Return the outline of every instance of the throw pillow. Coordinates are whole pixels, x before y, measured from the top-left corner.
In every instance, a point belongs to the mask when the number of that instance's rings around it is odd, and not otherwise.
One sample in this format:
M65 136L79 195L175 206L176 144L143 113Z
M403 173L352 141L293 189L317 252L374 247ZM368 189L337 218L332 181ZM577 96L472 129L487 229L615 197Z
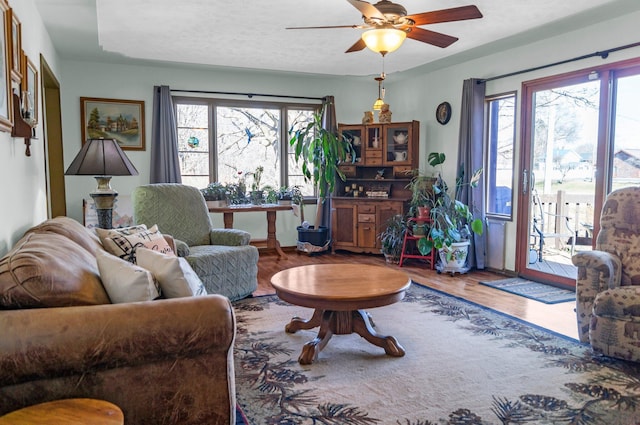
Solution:
M159 293L156 281L151 273L143 268L103 251L98 251L96 257L100 276L106 291L113 304L121 303L152 300L159 297Z
M202 282L185 259L180 257L165 255L153 250L147 249L142 247L137 249L137 264L142 267L150 271L158 281L163 294L167 298L173 298L208 295Z
M147 225L143 224L127 227L113 229L109 229L95 228L95 232L103 243L106 238L112 238L119 235L130 235L142 231L147 230Z
M104 243L105 248L111 253L129 262L136 263L136 250L140 247L145 247L159 252L164 254L176 256L174 252L158 229L157 224L146 230L142 230L128 235L117 232L110 237L105 238Z

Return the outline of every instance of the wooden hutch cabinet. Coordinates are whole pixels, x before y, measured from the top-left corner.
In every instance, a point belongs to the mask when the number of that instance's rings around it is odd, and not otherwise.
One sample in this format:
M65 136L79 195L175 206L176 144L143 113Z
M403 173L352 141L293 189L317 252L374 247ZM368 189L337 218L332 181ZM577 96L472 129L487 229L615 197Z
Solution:
M406 187L412 178L413 170L418 169L419 121L397 123L362 125L339 124L339 132L350 141L356 153L356 158L341 165L340 169L346 175L346 181L337 180L335 193L332 198L332 250L341 249L355 252L380 253L381 244L377 236L383 231L387 221L393 214L406 214L411 193Z

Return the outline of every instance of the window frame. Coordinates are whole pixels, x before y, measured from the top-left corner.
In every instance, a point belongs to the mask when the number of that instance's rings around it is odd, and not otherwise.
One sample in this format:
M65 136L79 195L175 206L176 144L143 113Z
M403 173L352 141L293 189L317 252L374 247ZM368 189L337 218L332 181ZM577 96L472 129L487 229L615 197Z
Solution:
M217 152L217 124L216 120L218 107L226 107L231 108L235 107L246 108L279 109L280 113L280 127L279 132L280 144L280 186L289 187L289 142L290 138L289 131L290 126L288 114L289 110L308 110L319 114L323 104L312 102L290 102L248 99L250 100L214 97L187 96L175 95L172 99L176 116L178 105L206 105L208 109L208 134L207 141L209 149L209 183L218 181ZM311 196L306 196L304 200L316 198L317 194L315 193Z
M485 196L485 211L488 218L504 221L513 221L514 215L514 203L516 187L515 178L516 145L518 104L518 92L514 90L506 92L485 96L485 151L487 152L485 166L485 183L486 187ZM491 211L489 202L490 194L495 192L497 186L489 180L493 177L495 180L495 170L490 170L492 163L497 165L497 161L492 161L492 152L497 152L497 146L491 146L498 139L492 135L491 116L491 106L492 102L500 101L509 98L513 98L513 131L511 137L512 154L511 167L511 192L510 199L511 209L509 213L503 213Z

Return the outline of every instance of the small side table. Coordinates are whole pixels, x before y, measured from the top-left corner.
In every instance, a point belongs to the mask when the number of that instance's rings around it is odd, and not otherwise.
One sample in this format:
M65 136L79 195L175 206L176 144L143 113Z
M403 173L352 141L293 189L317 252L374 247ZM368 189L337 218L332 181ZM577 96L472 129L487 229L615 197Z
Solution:
M106 401L86 398L79 398L77 399L66 399L47 402L23 408L0 417L0 425L40 425L45 424L68 425L124 425L124 415L120 408L113 404Z
M402 267L404 259L420 259L428 261L431 270L435 270L435 257L433 248L428 255L422 255L418 252L417 254L407 252L408 245L407 241L416 241L421 238L428 237L428 235L420 236L415 236L410 229L411 223L422 223L427 225L432 221L428 218L423 218L417 217L407 219L407 229L405 233L401 255L399 263L399 267Z

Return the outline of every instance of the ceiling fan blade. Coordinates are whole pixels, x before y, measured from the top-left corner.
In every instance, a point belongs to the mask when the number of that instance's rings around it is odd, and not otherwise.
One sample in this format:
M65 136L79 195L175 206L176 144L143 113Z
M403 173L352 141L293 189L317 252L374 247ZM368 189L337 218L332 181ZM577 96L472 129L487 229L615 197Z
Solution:
M458 38L444 34L420 28L415 27L411 27L411 30L407 33L407 37L412 39L426 43L431 44L438 47L445 48L452 44L458 40Z
M363 50L366 46L365 42L360 38L357 42L350 47L345 53L349 53Z
M284 28L288 30L291 29L295 30L300 29L325 29L346 28L355 28L353 29L364 28L362 27L364 26L352 24L354 25L348 25L326 26L319 26L297 27L290 27Z
M474 19L483 17L482 14L474 4L469 6L465 6L422 13L405 16L414 21L416 25L421 25L456 21Z
M361 12L364 17L369 19L373 18L381 20L386 22L386 18L376 7L369 3L361 0L346 0Z

